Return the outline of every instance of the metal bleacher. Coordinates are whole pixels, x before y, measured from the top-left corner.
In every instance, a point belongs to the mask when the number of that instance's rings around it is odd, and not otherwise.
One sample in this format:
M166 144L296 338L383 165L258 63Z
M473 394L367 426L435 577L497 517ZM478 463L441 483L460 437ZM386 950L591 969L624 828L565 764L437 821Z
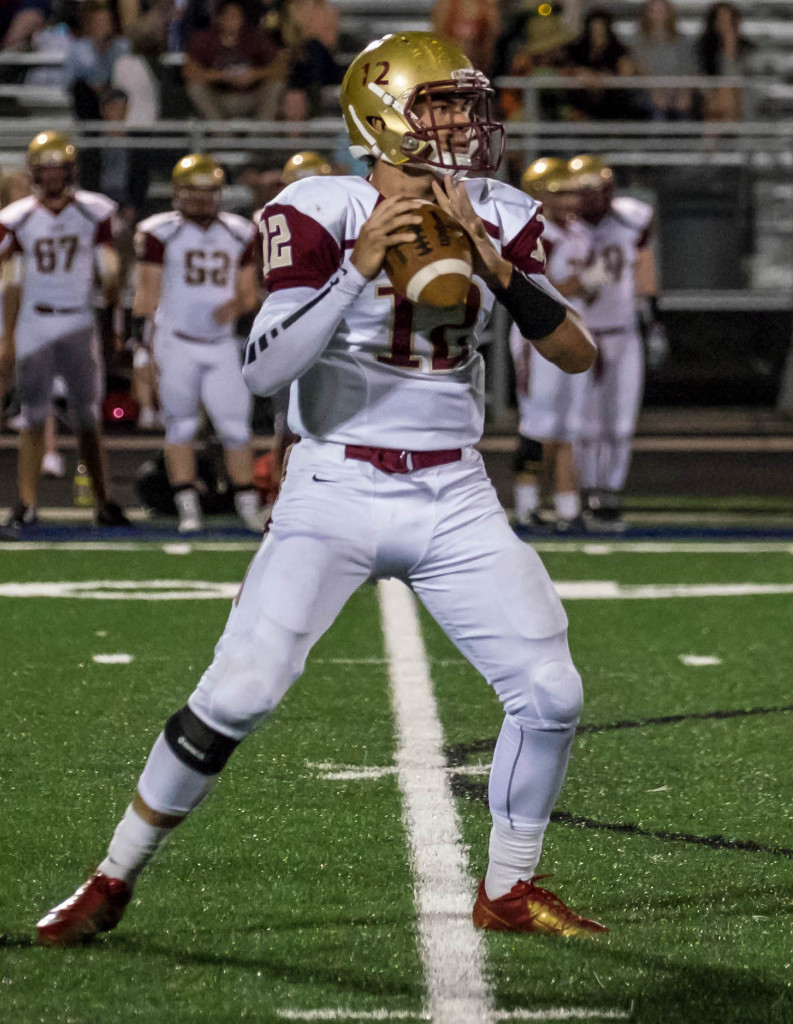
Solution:
M746 119L738 123L554 122L540 120L537 100L541 89L561 86L544 78L502 79L495 84L524 91L524 120L508 122L509 154L501 173L507 175L542 153L600 152L619 171L622 185L660 205L677 191L700 188L704 203L714 207L740 199L741 211L750 221L745 241L729 243L739 250L723 256L741 264L741 272L727 288L693 274L690 281L665 288L662 308L670 314L744 312L760 317L789 312L793 306L793 20L790 0L741 0L744 34L755 44L750 73L744 79L685 79L676 82L699 89L727 86L743 89ZM162 155L206 149L219 157L231 173L248 162L275 168L298 147L332 152L343 144L344 131L332 92L328 96L327 115L304 123L234 121L217 123L187 117L134 127L135 145ZM56 86L33 85L21 81L0 85L0 103L7 116L0 116L0 167L19 162L32 133L43 126L69 130L82 148L129 146L129 139L108 136L105 122L74 123L65 91ZM389 0L387 7L368 0L334 0L342 12L342 63L367 41L392 30L429 28L433 0ZM491 409L503 409L509 400L506 347L494 346ZM693 40L702 31L703 15L711 0L677 0L679 30ZM606 5L615 15L616 32L630 46L641 0L611 0ZM0 54L0 66L56 66L61 59L48 53ZM232 185L227 198L241 210L253 203L247 188ZM152 203L164 202L170 193L166 180L154 177L149 191ZM672 80L621 79L611 87L646 89ZM173 72L182 55L168 54L165 59ZM662 235L662 245L668 251L672 246Z

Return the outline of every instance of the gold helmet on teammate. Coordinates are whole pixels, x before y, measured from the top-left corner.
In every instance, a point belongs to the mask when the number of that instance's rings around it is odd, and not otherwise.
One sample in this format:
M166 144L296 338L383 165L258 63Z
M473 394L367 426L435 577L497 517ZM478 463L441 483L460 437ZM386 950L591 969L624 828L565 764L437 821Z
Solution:
M521 179L521 186L523 190L536 200L543 201L548 193L555 193L569 189L572 183L572 176L569 171L567 161L561 158L547 157L541 157L531 163L524 173Z
M212 157L204 154L189 154L178 161L172 172L173 196L173 207L191 220L208 221L216 217L220 209L223 187L225 183L225 173Z
M283 183L287 185L301 179L318 175L333 175L333 169L330 163L318 153L313 151L302 151L292 155L287 161L283 168L282 177Z
M504 127L494 119L492 111L493 91L488 80L454 43L425 32L408 31L388 35L370 44L351 63L342 83L340 100L351 143L350 150L355 157L371 156L395 165L411 164L453 171L458 169L495 170L500 163L504 141ZM443 105L455 103L447 117L436 117Z
M35 194L40 198L55 198L73 192L77 183L77 150L73 143L62 133L54 131L44 131L36 135L29 144L27 150L26 162Z
M576 212L579 202L578 193L567 163L563 158L543 157L532 162L522 176L521 186L531 197L543 203L544 211L551 221L561 224L566 223Z
M610 208L614 196L615 178L613 170L598 155L581 154L568 161L568 170L575 186L579 193L579 214L588 221L596 223L602 219Z

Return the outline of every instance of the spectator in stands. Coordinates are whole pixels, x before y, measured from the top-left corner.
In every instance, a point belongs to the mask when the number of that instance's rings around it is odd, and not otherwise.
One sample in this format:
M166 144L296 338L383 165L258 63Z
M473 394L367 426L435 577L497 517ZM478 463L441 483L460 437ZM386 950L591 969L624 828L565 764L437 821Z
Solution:
M51 13L51 0L4 0L0 5L0 50L25 50L29 47L31 40L35 33L43 29Z
M633 113L633 105L630 94L616 89L598 89L598 84L608 77L634 75L635 69L629 50L616 35L611 14L603 8L596 8L589 11L585 19L582 36L570 46L568 53L573 74L586 80L592 86L583 92L576 92L571 95L571 100L584 116L592 119L615 120L630 118Z
M282 10L281 33L290 55L291 65L284 103L284 118L288 121L304 120L319 114L321 109L321 89L326 86L339 84L343 76L334 56L338 46L339 22L338 10L327 0L286 0Z
M101 116L101 105L104 94L109 90L115 63L119 57L129 52L129 42L118 34L118 27L108 6L91 0L86 0L83 9L82 23L84 36L72 42L65 64L64 75L66 88L72 92L75 115L82 120L98 120Z
M642 7L637 31L632 48L635 65L639 74L651 76L683 76L697 74L697 69L692 46L677 30L677 10L672 0L648 0ZM651 120L659 121L687 119L692 113L692 93L690 89L651 89L647 98Z
M273 120L278 114L284 87L285 61L273 36L250 23L240 0L220 0L209 29L197 32L190 39L184 69L188 95L194 107L203 117L213 120L246 117Z
M464 51L476 68L488 75L493 59L495 46L501 27L501 18L497 0L435 0L432 12L432 26L435 33L453 41Z
M506 72L511 75L533 77L560 77L569 70L569 60L567 46L572 38L572 34L559 15L541 16L532 16L525 21L521 37L514 41L519 45L511 49L512 56ZM574 116L567 90L542 89L538 91L536 111L524 109L523 94L520 90L505 90L499 98L506 118L521 117L532 119L538 114L543 120L568 120Z
M112 86L127 94L126 126L150 125L158 119L161 107L160 86L158 78L159 60L165 49L164 24L158 28L155 22L147 22L144 26L143 21L130 30L129 36L132 52L117 59L113 69Z
M711 76L741 76L748 72L751 53L756 47L741 34L741 12L735 4L726 2L717 2L709 8L705 16L705 28L696 45L696 55L701 73ZM743 99L742 90L737 88L708 89L703 98L703 119L711 121L736 121L743 116Z

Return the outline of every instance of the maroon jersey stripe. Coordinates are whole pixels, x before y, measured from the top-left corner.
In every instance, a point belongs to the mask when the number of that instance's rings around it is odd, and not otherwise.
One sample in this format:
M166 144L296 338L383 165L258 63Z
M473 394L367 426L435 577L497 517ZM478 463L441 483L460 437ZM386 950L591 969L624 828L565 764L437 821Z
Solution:
M545 270L545 259L537 259L538 242L542 233L543 227L542 221L534 216L509 243L502 249L502 255L520 270L527 274L542 274Z
M261 220L262 228L270 234L269 247L277 247L277 253L271 251L269 255L270 270L265 279L265 286L270 292L293 287L322 287L340 266L342 253L339 245L326 228L311 217L288 205L272 204L264 208ZM285 219L288 230L288 239L278 228L279 222L273 219L279 215Z

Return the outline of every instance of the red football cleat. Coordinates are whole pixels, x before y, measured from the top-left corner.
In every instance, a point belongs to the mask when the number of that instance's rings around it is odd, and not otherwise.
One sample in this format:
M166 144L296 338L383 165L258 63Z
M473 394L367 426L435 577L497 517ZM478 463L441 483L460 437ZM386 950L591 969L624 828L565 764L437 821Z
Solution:
M97 872L70 897L48 912L37 924L38 944L48 946L62 945L66 946L79 944L101 931L109 931L118 924L132 895L132 888L124 881Z
M592 937L593 933L609 932L608 928L595 921L581 917L568 908L553 892L534 885L535 881L549 876L535 876L529 881L521 880L506 894L494 900L488 898L485 891L484 880L480 882L477 899L473 909L473 920L476 927L491 930L555 934L565 937Z

